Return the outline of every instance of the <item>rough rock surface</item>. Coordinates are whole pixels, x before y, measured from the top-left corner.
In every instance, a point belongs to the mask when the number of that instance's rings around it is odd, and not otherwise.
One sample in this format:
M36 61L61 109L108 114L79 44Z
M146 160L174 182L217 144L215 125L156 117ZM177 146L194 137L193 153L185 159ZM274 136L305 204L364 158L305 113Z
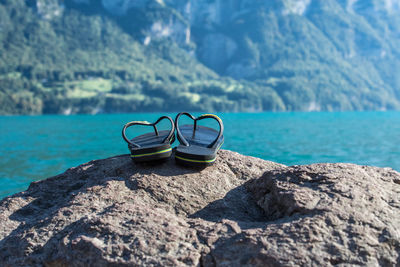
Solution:
M213 166L200 170L179 167L171 160L159 165L134 165L127 155L89 162L57 176L31 184L28 190L0 201L0 266L155 266L168 265L181 266L186 265L219 266L329 265L367 265L400 266L400 174L392 170L348 164L319 164L289 167L227 151L221 151L217 161Z

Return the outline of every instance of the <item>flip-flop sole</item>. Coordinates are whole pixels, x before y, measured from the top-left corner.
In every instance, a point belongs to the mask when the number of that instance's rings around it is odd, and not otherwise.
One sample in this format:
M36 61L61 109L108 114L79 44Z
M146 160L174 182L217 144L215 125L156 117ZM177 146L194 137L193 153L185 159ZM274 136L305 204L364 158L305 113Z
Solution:
M208 166L214 163L218 152L224 141L223 132L224 127L221 119L215 115L211 114L204 114L197 118L186 112L182 112L177 115L175 119L175 127L177 131L177 136L180 144L175 151L175 158L177 163L180 164L192 166ZM215 119L219 125L219 131L216 131L215 129L199 125L198 121L204 120L203 119ZM187 116L194 121L193 125L190 124L179 126L179 118L183 115Z
M180 127L180 129L181 133L185 139L189 142L190 145L196 145L205 147L207 146L214 141L218 134L218 132L214 129L207 127L198 125L195 132L195 135L193 135L193 125L184 125Z
M175 158L177 163L189 166L207 166L211 165L215 162L216 158L216 154L217 150L199 146L191 145L193 146L185 146L181 145L176 148L175 153Z
M215 162L217 154L223 142L223 137L218 140L218 145L214 148L208 148L207 145L211 143L215 139L218 134L218 132L211 128L200 126L197 127L194 137L193 134L193 125L184 125L181 129L182 134L188 142L190 146L179 145L176 149L175 154L175 158L177 163L182 165L199 167L212 165Z
M163 131L159 131L159 135L157 135L153 132L144 134L131 139L131 141L137 144L142 148L150 147L164 144L163 141L168 136L169 132L170 131L164 130ZM173 137L171 139L175 137L173 135Z
M187 166L200 167L204 167L212 165L215 162L216 158L215 156L213 159L208 160L204 160L190 159L186 157L182 157L177 155L175 155L175 160L177 164Z
M131 150L131 157L133 161L137 163L140 162L145 162L159 160L165 159L170 157L172 153L172 149L170 145L171 144L162 144L162 145L151 147L141 149L137 149Z
M158 136L153 133L149 133L141 135L132 139L132 141L136 143L141 146L140 149L132 146L128 146L131 152L131 157L133 161L138 163L140 162L144 162L160 160L168 158L171 156L172 152L171 144L175 141L175 136L173 135L169 143L161 143L168 135L170 131L160 131Z

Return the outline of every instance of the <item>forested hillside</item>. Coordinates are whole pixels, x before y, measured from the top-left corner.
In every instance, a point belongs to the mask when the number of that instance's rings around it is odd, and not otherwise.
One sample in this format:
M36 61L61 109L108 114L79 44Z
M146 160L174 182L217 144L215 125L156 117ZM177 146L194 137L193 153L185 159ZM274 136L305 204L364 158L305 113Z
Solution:
M0 2L0 114L85 113L114 112L197 110L218 111L307 110L377 110L400 109L400 78L397 73L400 63L400 1L378 0L274 0L268 1L252 0L4 0Z

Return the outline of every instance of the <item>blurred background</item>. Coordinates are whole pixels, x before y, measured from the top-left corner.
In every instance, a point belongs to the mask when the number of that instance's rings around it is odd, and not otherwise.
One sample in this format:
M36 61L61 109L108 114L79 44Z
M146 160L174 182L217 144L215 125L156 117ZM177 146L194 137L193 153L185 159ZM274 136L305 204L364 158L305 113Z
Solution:
M0 5L0 114L46 114L105 113L194 110L246 112L273 111L287 111L396 110L400 108L400 78L396 70L400 69L400 1L394 0L120 0L1 0Z

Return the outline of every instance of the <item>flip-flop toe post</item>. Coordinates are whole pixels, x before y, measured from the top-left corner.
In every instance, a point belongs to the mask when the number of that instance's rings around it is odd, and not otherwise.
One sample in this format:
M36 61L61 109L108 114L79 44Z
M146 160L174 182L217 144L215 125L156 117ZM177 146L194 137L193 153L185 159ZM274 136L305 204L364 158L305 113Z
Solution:
M170 157L172 153L171 145L175 139L174 130L175 132L175 126L173 121L170 117L166 116L161 116L155 123L151 123L144 121L133 121L125 124L122 130L122 136L124 140L128 143L128 147L131 153L131 157L133 161L137 163L154 161L166 159ZM126 135L126 130L131 127L136 125L149 126L153 128L154 131L136 137L132 139L128 139ZM171 124L171 129L167 130L159 131L157 128L157 124L163 120L169 120Z
M177 137L180 144L175 151L175 158L177 163L188 166L199 167L203 167L211 165L215 162L217 154L224 141L224 137L223 134L224 128L222 120L217 116L213 114L204 114L196 118L190 114L185 112L183 112L178 114L175 120L175 126L177 133ZM217 120L219 127L219 131L208 127L198 125L199 120L212 119ZM179 125L179 121L182 114L192 119L194 123L191 125Z

